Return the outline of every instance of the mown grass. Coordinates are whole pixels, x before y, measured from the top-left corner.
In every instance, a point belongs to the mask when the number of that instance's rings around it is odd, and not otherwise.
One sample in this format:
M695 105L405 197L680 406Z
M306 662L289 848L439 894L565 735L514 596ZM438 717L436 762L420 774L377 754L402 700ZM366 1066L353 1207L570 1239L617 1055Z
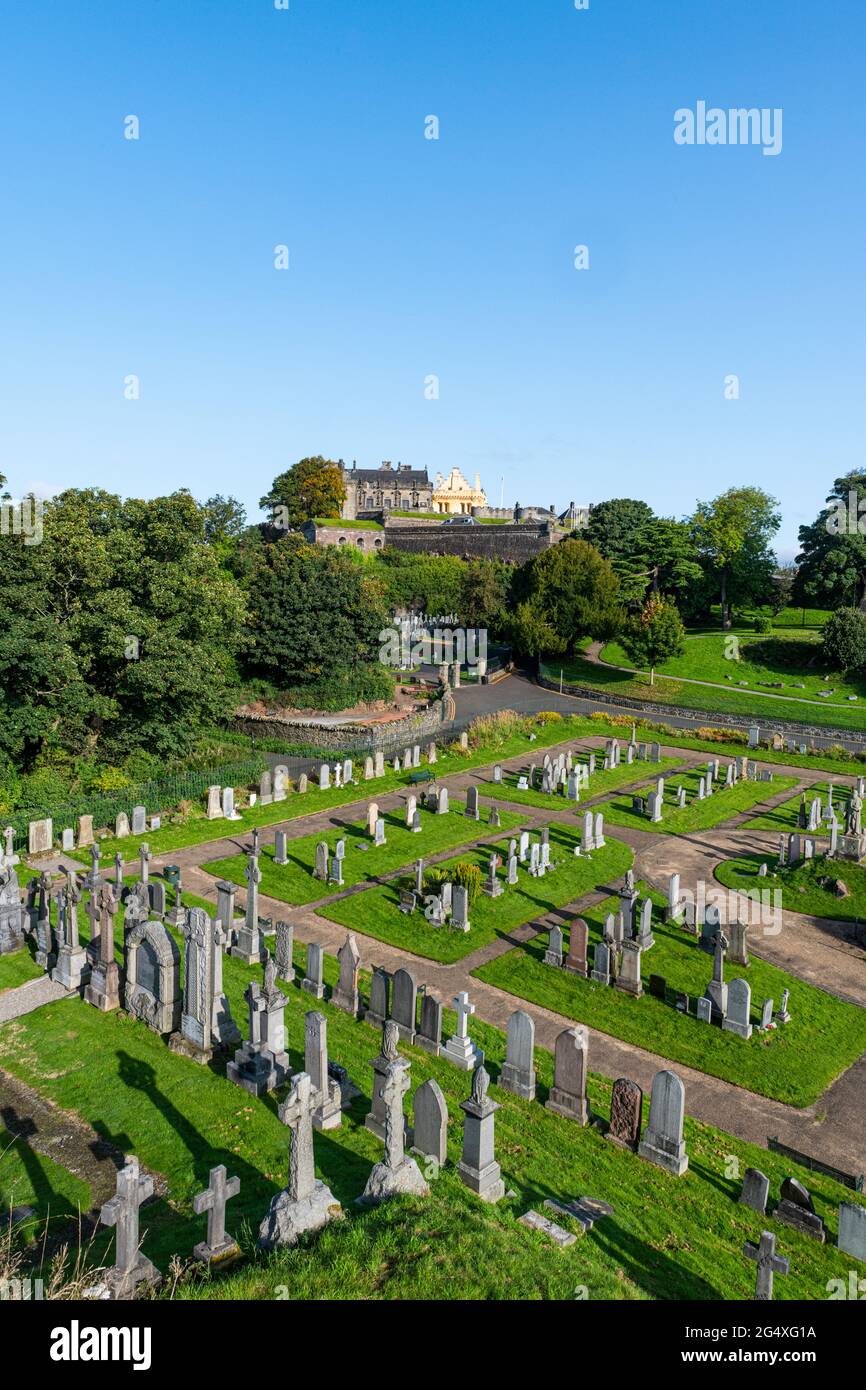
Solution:
M379 1210L363 1211L354 1204L383 1148L363 1124L379 1037L371 1027L323 1004L329 1030L329 1051L361 1089L338 1130L315 1135L316 1170L342 1204L346 1218L294 1251L263 1257L252 1250L260 1221L287 1176L288 1135L275 1114L281 1093L255 1100L225 1080L221 1066L202 1068L170 1051L162 1040L122 1012L104 1016L79 1000L66 1000L0 1028L0 1063L63 1107L74 1111L164 1179L168 1191L142 1208L143 1249L163 1271L173 1255L187 1256L205 1231L205 1218L193 1215L192 1196L206 1186L210 1168L222 1162L242 1183L228 1210L228 1229L240 1238L248 1261L234 1273L210 1277L192 1270L173 1297L231 1299L666 1299L689 1300L750 1299L754 1288L754 1266L742 1256L743 1243L774 1222L736 1204L744 1167L757 1165L771 1177L773 1198L789 1171L806 1183L834 1235L838 1201L852 1199L850 1191L768 1152L686 1118L690 1171L679 1180L605 1141L598 1129L584 1128L497 1088L505 1041L499 1032L473 1019L472 1036L485 1051L496 1101L496 1152L511 1199L489 1208L463 1189L453 1170L461 1146L461 1102L469 1093L470 1079L443 1060L402 1045L412 1064L407 1113L416 1087L431 1076L441 1085L449 1108L448 1167L433 1181L430 1199L399 1199ZM610 1200L616 1212L563 1252L518 1224L516 1217L550 1197L570 1199L583 1194ZM824 1299L829 1278L846 1278L850 1257L779 1225L779 1250L791 1258L791 1275L776 1282L779 1299ZM288 1046L294 1070L303 1066L303 1023L310 1000L295 986L286 986ZM235 1016L247 1031L242 996L250 971L227 958L224 978ZM591 1072L588 1091L593 1112L605 1118L609 1112L610 1083ZM538 1050L539 1102L544 1102L552 1077L552 1059ZM95 1260L112 1260L112 1234L102 1231L93 1251ZM326 959L326 981L334 983L336 963ZM446 1012L446 1032L453 1029L454 1017Z
M747 968L725 962L725 979L746 978L752 990L752 1022L758 1023L763 999L772 997L778 1007L784 987L791 990L792 1023L767 1034L754 1033L749 1041L696 1020L694 1000L703 994L713 972L713 957L699 948L695 937L661 920L662 897L650 892L654 905L654 947L642 953L641 970L645 993L640 1000L611 987L543 964L547 933L476 969L477 978L519 997L665 1057L754 1092L799 1107L811 1105L837 1076L847 1069L866 1048L866 1013L755 957ZM612 898L582 914L590 929L590 968L593 945L601 940L606 913L619 910L618 899ZM648 993L650 974L663 975L668 985L665 1001ZM688 993L692 1000L689 1016L675 1009L675 993ZM639 885L645 897L647 884Z
M12 1226L16 1239L28 1246L60 1234L70 1221L77 1221L79 1214L90 1210L91 1198L89 1185L56 1162L32 1148L25 1140L16 1138L0 1123L0 1240L9 1232L12 1209L26 1207L33 1208L33 1215L25 1215Z
M35 962L35 943L27 941L22 949L0 956L0 995L5 990L15 988L31 980L41 978L44 972Z
M260 893L296 905L310 903L342 891L340 886L313 877L317 845L324 841L332 854L339 839L344 839L343 886L350 887L358 883L376 881L383 875L410 864L416 859L473 842L487 835L499 833L489 827L488 818L493 801L478 799L482 820L465 817L463 802L451 801L449 811L441 816L424 808L420 810L422 831L417 834L406 826L406 815L403 809L381 813L385 824L386 844L377 847L367 833L366 821L345 823L324 833L307 836L286 842L288 863L283 867L274 863L274 846L263 847L259 862L262 875ZM205 864L206 872L244 886L247 858L243 853ZM518 813L502 810L500 816L502 829L512 829L522 823Z
M818 856L795 866L777 867L777 854L773 848L763 854L748 852L722 861L715 869L715 878L725 886L745 892L753 891L757 888L781 889L783 909L836 920L866 921L866 869L852 862ZM844 881L849 890L849 896L840 897L820 883L821 878ZM768 863L767 877L759 877L760 864Z
M749 829L764 829L782 831L796 831L798 827L798 815L801 802L801 798L799 794L778 806L758 815L749 822ZM844 814L851 796L852 788L846 785L833 782L833 800L840 826L844 828ZM813 784L806 791L806 801L807 811L813 799L820 796L822 803L822 809L826 809L829 782L824 781ZM829 828L823 821L820 834L829 834Z
M422 957L451 964L554 907L558 907L624 874L633 861L630 848L618 840L608 839L605 848L577 858L573 853L581 838L578 828L553 822L549 828L552 861L558 866L542 878L532 877L524 866L518 868L518 885L507 887L496 899L481 893L470 911L470 933L430 926L420 907L410 916L399 911L399 885L396 881L339 900L317 909L318 915ZM486 874L492 846L484 850L470 851L459 856L460 860L476 864ZM496 845L504 860L508 847L508 839ZM505 885L504 867L499 870L499 882Z
M753 782L743 780L727 788L722 780L715 784L712 795L701 801L697 799L698 782L705 769L687 771L666 782L662 821L655 823L632 808L631 794L612 798L601 806L606 823L666 834L683 834L711 828L796 784L796 778L776 776L772 782ZM687 803L682 809L676 806L676 796L679 785L686 789ZM646 797L655 785L653 781L642 788L640 794Z
M563 668L566 685L602 690L606 695L627 697L709 714L721 712L739 715L752 719L758 725L772 727L781 720L841 730L866 728L866 704L833 704L829 701L810 700L804 691L799 698L785 697L782 692L772 691L756 694L733 684L689 685L674 677L657 674L651 686L648 674L632 676L611 666L600 666L576 654Z
M516 771L502 769L502 781L496 784L490 776L486 784L489 794L510 803L531 805L550 811L563 810L582 815L584 808L583 803L570 801L560 789L548 795L535 788L523 790L517 787L518 777L528 774L531 760L527 760L525 766ZM660 775L681 763L682 759L669 756L651 764L642 760L628 764L623 761L618 767L605 771L601 764L601 758L597 756L596 772L591 776L588 786L580 790L584 802L626 785L637 784L653 770ZM575 763L588 763L588 753L573 750Z

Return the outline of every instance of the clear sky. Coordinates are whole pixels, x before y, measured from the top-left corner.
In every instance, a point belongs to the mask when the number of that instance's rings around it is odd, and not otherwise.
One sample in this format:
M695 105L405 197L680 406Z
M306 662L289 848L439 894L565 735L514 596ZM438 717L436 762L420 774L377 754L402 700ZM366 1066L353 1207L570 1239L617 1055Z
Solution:
M479 473L491 499L560 505L632 494L677 517L731 484L756 483L780 498L784 514L778 553L795 552L797 525L814 517L834 476L863 463L864 295L863 63L866 4L854 0L591 0L586 11L562 0L291 0L287 12L260 0L0 0L0 343L0 466L14 491L93 485L144 496L186 485L199 497L233 492L258 516L257 501L277 472L307 454ZM716 105L783 109L783 152L768 158L758 146L679 146L673 139L675 110ZM274 269L274 246L289 246L289 270ZM725 376L740 377L740 400L725 400ZM575 245L589 246L589 270L574 269ZM124 399L125 378L140 378L140 400ZM123 138L126 116L139 117L140 139ZM427 376L439 376L439 400L424 399ZM439 140L424 139L427 116L439 118Z

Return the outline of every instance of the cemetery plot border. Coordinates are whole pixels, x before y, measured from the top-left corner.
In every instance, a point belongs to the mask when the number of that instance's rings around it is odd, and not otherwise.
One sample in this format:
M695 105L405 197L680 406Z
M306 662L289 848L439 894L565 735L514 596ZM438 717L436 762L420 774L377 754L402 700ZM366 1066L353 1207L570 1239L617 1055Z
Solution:
M798 779L790 776L774 776L772 782L739 780L734 786L716 785L710 796L698 801L698 787L703 770L698 769L674 775L666 786L666 797L661 820L654 822L634 808L631 796L614 797L604 803L603 810L608 824L667 834L684 834L712 828L789 787L796 786ZM687 804L683 809L676 806L676 790L680 784L686 789ZM636 793L646 795L654 784L648 783Z
M547 933L475 969L473 976L513 995L681 1064L762 1095L799 1107L814 1103L832 1081L854 1063L866 1047L866 1012L754 957L745 973L752 990L753 1037L747 1040L717 1026L700 1023L695 1014L695 1000L704 994L713 969L712 957L700 949L694 936L663 919L664 898L652 892L654 947L644 952L641 967L646 987L651 973L666 977L664 1000L645 987L641 998L544 963ZM780 997L784 988L791 990L792 1012L800 1001L793 1023L766 1034L758 1032L761 1000ZM611 898L580 913L589 926L589 957L602 939L607 915L619 909L620 899ZM728 982L744 974L742 965L725 960L724 977ZM675 1007L678 993L687 994L692 1002L688 1016Z

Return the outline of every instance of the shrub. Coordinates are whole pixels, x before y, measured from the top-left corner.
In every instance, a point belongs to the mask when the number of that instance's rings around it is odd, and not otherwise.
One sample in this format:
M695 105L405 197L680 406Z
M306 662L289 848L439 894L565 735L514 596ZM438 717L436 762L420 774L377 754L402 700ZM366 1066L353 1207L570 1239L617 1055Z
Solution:
M558 722L562 722L563 717L561 713L554 711L540 711L534 717L534 722L537 726L541 727Z
M390 701L394 694L394 676L387 668L377 662L348 669L336 669L329 674L302 686L294 686L283 693L293 708L309 710L338 711L351 708L359 704L369 704L381 701Z
M765 615L758 615L754 620L753 626L756 633L766 634L772 631L772 623L770 618Z
M481 891L482 885L482 871L478 866L468 861L461 860L450 866L435 866L427 870L424 877L425 888L431 892L438 893L446 882L456 883L466 888L469 907L473 906Z

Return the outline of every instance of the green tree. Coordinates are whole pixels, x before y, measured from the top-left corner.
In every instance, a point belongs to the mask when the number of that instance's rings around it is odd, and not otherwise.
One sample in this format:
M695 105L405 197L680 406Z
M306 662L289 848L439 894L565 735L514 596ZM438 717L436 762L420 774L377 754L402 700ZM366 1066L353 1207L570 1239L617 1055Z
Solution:
M324 678L345 680L346 672L357 666L378 664L381 632L391 620L383 600L382 587L371 575L370 569L353 550L309 545L294 535L262 547L249 587L250 616L246 645L249 667L286 687L319 682Z
M205 539L224 560L232 553L246 530L246 513L243 504L233 497L217 494L207 500L202 506Z
M316 518L338 518L346 498L346 489L340 465L319 455L303 459L278 476L273 482L270 492L260 499L260 507L271 514L274 519L293 528L299 528L304 522Z
M541 552L520 568L513 583L517 602L531 602L534 609L555 632L565 652L572 653L578 640L587 636L597 639L609 639L617 634L625 620L620 601L619 581L610 562L602 557L592 545L581 539L568 539Z
M545 656L563 655L566 645L534 601L528 600L517 604L509 622L508 631L509 640L518 659L533 661Z
M730 605L732 597L742 601L760 601L770 590L775 562L768 544L780 525L778 502L760 489L752 486L731 488L708 503L698 503L691 523L697 548L707 568L715 573L721 605L722 626L725 630L731 626Z
M685 630L678 611L673 603L654 594L647 600L639 614L628 623L620 638L620 642L630 659L641 669L648 667L650 671L650 684L654 685L654 671L657 666L682 652L685 644Z
M385 597L392 610L402 609L426 613L432 616L454 612L462 619L462 602L465 595L466 562L455 556L441 556L403 552L388 548L376 555L374 562L375 571L381 580Z
M866 608L866 470L855 470L836 479L815 522L799 527L801 552L797 558L796 596L801 603L812 602L824 607L851 606Z
M463 626L487 629L492 638L502 636L507 618L509 579L509 567L497 560L480 558L463 563L460 578L460 592L457 611Z
M850 670L862 670L866 665L866 614L859 608L844 607L838 609L830 616L822 631L822 652L827 665L844 673Z

